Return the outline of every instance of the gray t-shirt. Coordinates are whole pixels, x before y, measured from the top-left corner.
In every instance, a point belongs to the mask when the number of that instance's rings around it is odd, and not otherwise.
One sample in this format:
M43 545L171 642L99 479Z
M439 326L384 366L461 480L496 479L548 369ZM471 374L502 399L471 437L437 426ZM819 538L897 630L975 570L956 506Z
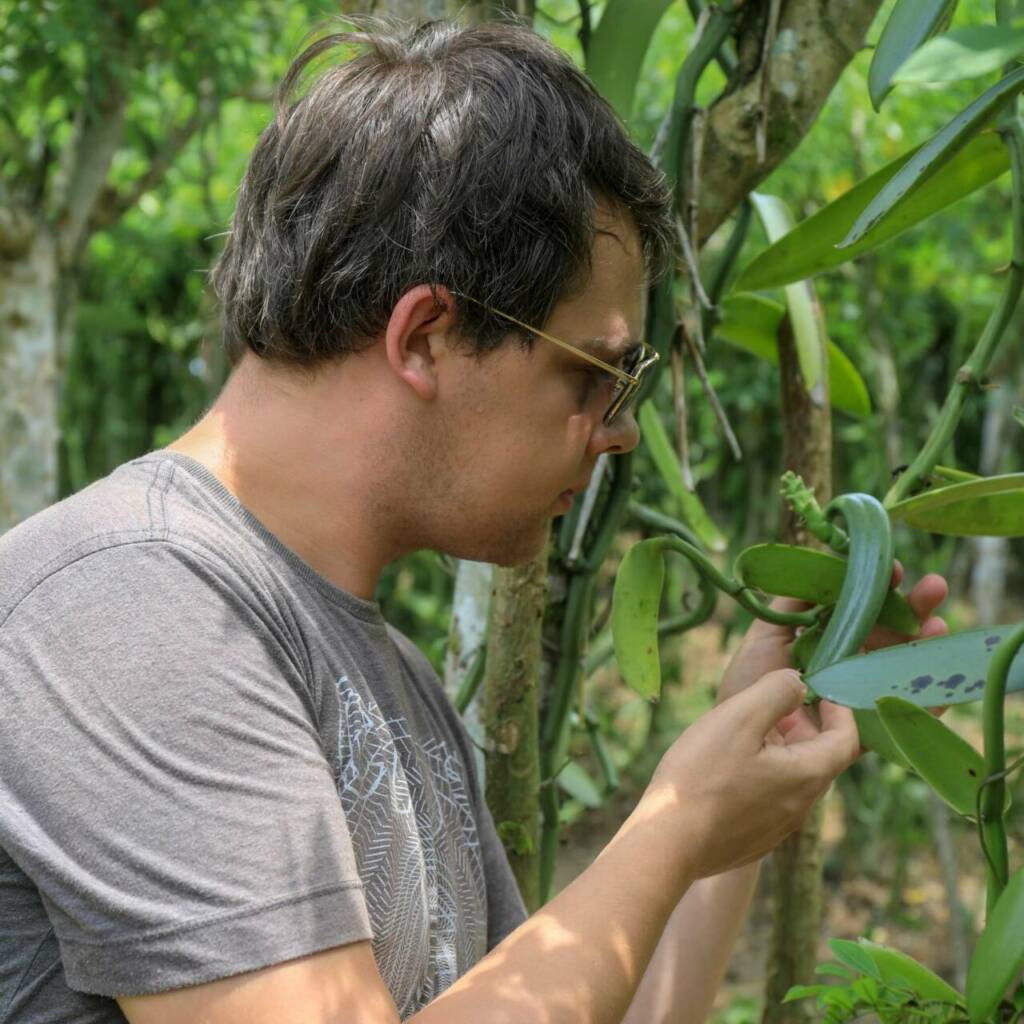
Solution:
M403 1019L431 1001L526 917L480 789L467 736L427 661L409 641L384 623L378 607L335 588L277 540L199 462L161 450L138 459L0 537L0 1024L108 1024L125 1020L111 996L150 993L204 982L371 937L376 961Z

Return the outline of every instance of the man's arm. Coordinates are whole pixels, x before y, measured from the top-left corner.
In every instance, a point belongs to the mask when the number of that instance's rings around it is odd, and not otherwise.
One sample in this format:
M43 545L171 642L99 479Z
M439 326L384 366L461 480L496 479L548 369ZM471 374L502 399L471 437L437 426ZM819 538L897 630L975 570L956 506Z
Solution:
M596 861L571 884L433 1002L410 1019L421 1024L621 1024L670 916L694 880L752 864L795 828L827 785L857 754L856 730L850 712L823 702L822 729L812 737L791 745L771 740L777 722L799 707L805 690L792 672L777 672L709 713L688 729L666 754L636 809ZM224 999L224 982L120 1002L131 1024L392 1024L396 1014L364 944L256 972L234 983L236 999Z
M709 1015L756 886L759 865L753 865L700 881L693 885L672 914L623 1024L702 1024ZM719 704L744 688L760 674L788 667L794 635L792 629L759 621L752 626L724 675L718 698ZM944 621L932 615L948 594L944 579L934 574L925 576L907 596L921 624L920 636L938 636L946 630ZM866 649L875 649L913 639L877 627L867 641ZM779 598L772 604L780 610L797 610L801 603ZM897 563L892 584L896 586L902 581L903 569Z
M751 864L720 875L698 881L689 889L671 916L623 1023L632 1024L702 1024L709 1015L729 962L732 949L743 924L759 876L759 864Z

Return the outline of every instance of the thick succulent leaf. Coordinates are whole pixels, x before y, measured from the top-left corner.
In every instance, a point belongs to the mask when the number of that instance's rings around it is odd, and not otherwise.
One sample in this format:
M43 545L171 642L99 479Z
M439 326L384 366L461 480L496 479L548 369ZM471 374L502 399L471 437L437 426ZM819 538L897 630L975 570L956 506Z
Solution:
M1024 536L1024 474L1009 474L1000 476L981 478L924 492L889 507L890 517L920 529L935 533L960 536Z
M876 704L881 721L897 746L916 771L950 807L965 817L975 817L978 786L986 774L983 756L965 740L923 708L896 697L882 697Z
M963 996L934 972L901 951L861 938L859 943L880 970L882 981L889 985L905 988L916 994L921 1000L946 1002L963 1005Z
M891 89L893 76L900 67L915 50L943 28L955 9L956 0L898 0L876 45L868 75L869 96L874 107L877 111L885 97Z
M864 209L839 245L843 248L852 246L889 215L902 199L938 170L982 131L996 113L1016 96L1024 86L1024 66L1011 72L980 96L916 151L909 161L888 181Z
M659 538L639 542L628 550L619 567L613 590L612 631L615 654L621 672L627 684L642 696L654 699L660 694L661 684L657 629L664 574L663 545Z
M945 83L987 74L1000 70L1005 63L1020 58L1024 51L1024 28L1013 29L1002 26L980 24L960 27L932 39L913 54L899 69L892 80L896 84L918 84Z
M824 401L823 374L827 341L823 315L813 285L808 281L798 281L786 286L785 295L802 379L809 395L820 404ZM787 205L778 197L752 192L749 197L771 244L793 230L794 222Z
M966 984L966 998L969 1017L972 1024L980 1024L991 1016L1011 983L1024 966L1024 870L1018 870L1011 878L1000 896L978 941L970 962Z
M722 318L714 330L717 337L776 366L779 361L777 340L779 327L786 311L784 306L760 295L750 294L736 294L724 300L720 306ZM834 407L857 417L865 417L871 414L871 402L865 382L852 362L839 347L829 340L827 346L830 401Z
M748 585L771 595L792 597L815 604L828 606L836 604L846 571L846 561L832 554L803 547L781 544L761 544L746 549L738 555L734 565L734 576ZM878 619L880 623L897 631L913 635L918 632L919 622L908 602L898 591L890 591L887 595Z
M855 708L873 709L878 697L895 696L925 708L964 703L982 698L991 655L998 645L1016 629L1012 626L994 626L908 642L904 644L845 659L807 677L806 683L819 695L839 704ZM1009 674L1007 692L1014 692L1024 689L1024 655L1015 659Z
M598 24L591 36L586 59L586 72L601 94L605 97L622 120L628 123L631 117L636 87L647 50L657 25L673 0L609 0Z
M913 767L893 740L876 711L861 709L853 709L861 746L883 758L913 772Z
M973 138L948 162L892 207L888 215L854 244L837 248L865 208L919 150L905 153L858 184L804 221L753 260L744 270L734 285L735 291L756 290L776 287L826 271L871 251L996 179L1009 169L1009 157L1006 147L995 133L985 132Z
M692 529L703 545L712 551L719 552L726 550L727 542L706 511L698 496L686 487L677 455L652 403L648 401L642 404L638 416L641 435L660 475L671 493L677 499L682 521Z

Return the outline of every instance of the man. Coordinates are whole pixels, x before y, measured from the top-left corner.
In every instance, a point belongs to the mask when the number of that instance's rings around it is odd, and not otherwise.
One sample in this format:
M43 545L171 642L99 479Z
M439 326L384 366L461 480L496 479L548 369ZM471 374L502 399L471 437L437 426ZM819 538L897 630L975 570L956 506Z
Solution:
M859 749L849 711L823 703L818 726L800 711L804 688L788 665L789 632L755 626L722 683L722 704L685 733L664 758L640 803L598 861L527 921L480 791L463 731L422 656L384 623L372 596L383 566L422 546L508 565L537 555L548 523L586 483L597 457L638 443L629 401L645 362L643 294L670 251L666 188L571 62L526 30L433 24L406 35L339 35L315 44L288 73L286 94L314 60L354 42L363 55L324 71L302 98L283 106L255 149L216 279L233 375L209 413L173 445L134 461L0 539L0 685L5 713L0 725L0 1020L166 1024L367 1024L505 1021L609 1024L703 1019L753 886L757 861L793 828ZM943 596L934 577L911 596L924 620Z

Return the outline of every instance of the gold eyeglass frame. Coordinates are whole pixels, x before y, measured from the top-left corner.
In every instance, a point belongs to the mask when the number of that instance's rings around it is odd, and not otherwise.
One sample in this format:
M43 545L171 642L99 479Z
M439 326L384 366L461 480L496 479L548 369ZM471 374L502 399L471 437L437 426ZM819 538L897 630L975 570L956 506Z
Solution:
M618 415L637 393L648 368L659 360L659 353L645 341L640 342L641 350L635 370L630 373L609 364L580 348L557 338L487 304L459 292L453 292L457 297L465 299L525 330L540 337L553 344L602 369L616 379L617 383L611 404L603 415L604 426L610 426Z

